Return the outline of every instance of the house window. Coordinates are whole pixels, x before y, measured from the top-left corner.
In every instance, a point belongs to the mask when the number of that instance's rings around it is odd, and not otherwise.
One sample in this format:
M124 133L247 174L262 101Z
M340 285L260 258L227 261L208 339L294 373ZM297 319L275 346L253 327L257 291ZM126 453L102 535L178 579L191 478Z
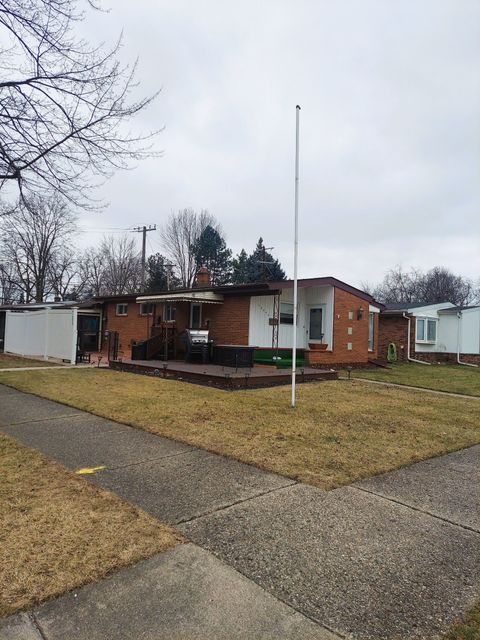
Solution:
M427 320L427 341L430 342L435 342L436 340L437 326L437 321L435 320Z
M170 304L166 304L164 310L164 318L166 322L174 322L176 318L176 309L174 305Z
M288 324L293 325L294 317L294 305L291 303L280 303L280 324Z
M416 342L431 343L436 343L437 327L437 319L421 318L416 318Z
M116 305L116 315L119 316L127 316L128 314L128 304L124 303L120 303Z
M153 315L154 308L154 304L152 303L141 303L140 306L140 315L145 316L149 315Z
M368 350L373 352L374 348L374 338L375 314L372 312L369 313L368 335Z
M195 329L201 329L201 324L202 308L201 303L191 303L190 308L190 328Z

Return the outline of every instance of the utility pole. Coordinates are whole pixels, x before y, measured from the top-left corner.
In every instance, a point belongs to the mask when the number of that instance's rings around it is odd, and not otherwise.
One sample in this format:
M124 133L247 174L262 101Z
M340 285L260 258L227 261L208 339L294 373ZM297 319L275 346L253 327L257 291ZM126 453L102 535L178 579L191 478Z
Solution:
M132 229L133 232L137 232L142 233L142 249L141 272L141 285L142 293L145 289L146 255L146 233L150 231L156 231L156 225L148 225L148 227L144 225L145 226L140 227L136 227Z

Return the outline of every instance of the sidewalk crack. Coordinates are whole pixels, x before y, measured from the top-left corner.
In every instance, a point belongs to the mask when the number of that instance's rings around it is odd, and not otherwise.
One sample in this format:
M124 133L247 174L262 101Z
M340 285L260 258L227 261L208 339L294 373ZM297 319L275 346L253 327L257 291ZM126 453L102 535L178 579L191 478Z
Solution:
M80 417L84 414L80 413L73 413L71 414L65 414L43 418L34 419L8 423L9 424L0 425L0 429L3 427L17 426L25 424L50 421L61 419L77 417Z
M385 500L405 507L447 523L465 530L471 531L477 534L480 534L480 530L470 526L452 520L416 506L371 490L366 489L358 486L350 485L350 488L378 497Z
M140 465L152 462L158 461L192 453L198 451L198 449L193 449L193 451L188 450L161 456L153 458L149 458L144 460L139 461L113 467L108 467L99 473L104 473L109 471L113 471L120 470L126 468Z
M38 632L42 640L48 640L48 639L39 622L34 612L32 611L28 613L28 616L34 627Z
M218 507L205 512L199 515L195 515L189 518L181 520L175 522L174 526L178 525L187 524L194 521L231 508L252 500L268 495L275 492L283 490L298 484L298 481L291 480L285 484L256 494L233 502L227 505Z

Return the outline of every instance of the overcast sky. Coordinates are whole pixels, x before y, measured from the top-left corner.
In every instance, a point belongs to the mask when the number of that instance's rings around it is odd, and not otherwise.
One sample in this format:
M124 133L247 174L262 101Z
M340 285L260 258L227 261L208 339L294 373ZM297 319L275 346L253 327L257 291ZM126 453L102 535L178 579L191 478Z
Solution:
M381 280L386 270L398 264L426 269L439 264L477 280L480 275L479 155L480 143L480 0L361 0L204 2L200 0L103 0L110 13L94 15L86 27L89 41L113 40L123 28L125 59L139 58L139 77L144 94L163 88L155 103L134 124L141 130L165 127L156 142L164 157L141 163L135 170L119 173L99 191L109 204L105 212L81 215L81 227L97 229L81 236L82 245L98 242L104 229L156 223L159 228L171 212L186 207L209 210L221 222L229 245L236 254L243 246L249 253L261 235L291 276L293 269L293 215L295 104L301 104L300 179L300 235L299 276L335 276L355 285ZM161 250L159 232L148 234L149 251Z

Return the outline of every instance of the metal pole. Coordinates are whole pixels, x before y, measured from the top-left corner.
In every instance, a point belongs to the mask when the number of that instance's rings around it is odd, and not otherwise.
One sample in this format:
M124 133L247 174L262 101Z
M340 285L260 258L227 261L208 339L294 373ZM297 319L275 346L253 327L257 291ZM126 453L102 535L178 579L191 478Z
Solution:
M293 408L296 406L296 359L297 337L297 322L298 300L298 284L297 280L298 276L298 200L299 178L299 126L300 106L296 105L296 137L295 160L295 208L294 237L294 285L293 334L292 367L291 404Z

